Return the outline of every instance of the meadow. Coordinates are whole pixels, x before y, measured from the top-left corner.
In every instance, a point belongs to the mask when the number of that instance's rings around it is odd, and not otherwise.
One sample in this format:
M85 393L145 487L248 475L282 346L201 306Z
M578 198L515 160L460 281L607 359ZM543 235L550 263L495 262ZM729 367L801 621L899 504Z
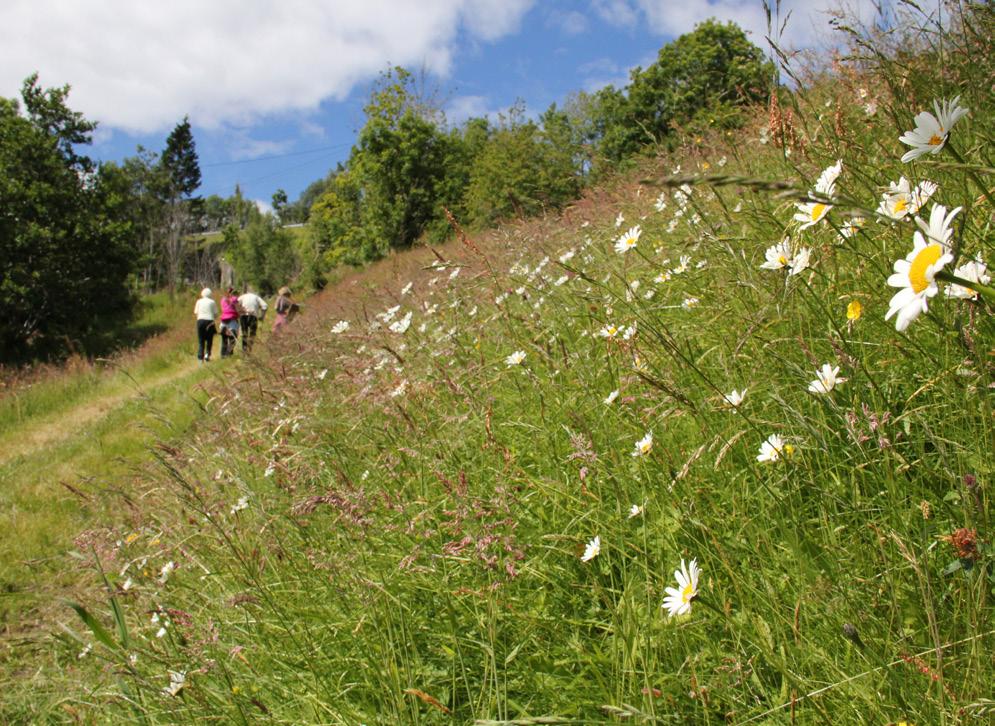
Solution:
M786 88L742 130L694 133L590 193L563 214L469 235L458 226L453 244L398 255L337 282L254 358L220 366L195 434L157 446L129 520L91 529L74 554L91 595L66 606L42 682L1 707L11 721L106 723L436 724L751 723L987 724L995 715L991 501L995 376L992 215L992 10L979 4L939 28L921 17L898 36L855 35L850 55Z

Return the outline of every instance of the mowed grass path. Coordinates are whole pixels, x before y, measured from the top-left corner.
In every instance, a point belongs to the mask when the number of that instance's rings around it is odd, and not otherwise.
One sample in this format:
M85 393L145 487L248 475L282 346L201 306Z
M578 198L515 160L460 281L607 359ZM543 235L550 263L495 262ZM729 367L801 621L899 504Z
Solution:
M53 617L62 600L82 588L77 569L70 564L73 552L87 547L86 530L128 520L137 493L132 486L133 479L151 462L154 442L174 440L194 427L209 395L203 386L231 364L197 365L187 327L180 325L144 350L122 358L102 371L90 368L47 379L0 401L4 424L0 429L0 671L3 682L37 662L34 656L44 652Z

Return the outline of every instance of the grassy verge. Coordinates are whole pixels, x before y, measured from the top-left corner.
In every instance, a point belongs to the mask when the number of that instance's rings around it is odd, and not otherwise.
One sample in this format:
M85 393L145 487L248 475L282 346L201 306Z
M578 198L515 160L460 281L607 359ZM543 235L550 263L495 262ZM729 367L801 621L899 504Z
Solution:
M730 137L691 139L678 155L648 163L638 178L670 184L625 183L558 219L519 225L443 250L444 263L416 252L339 283L210 402L195 437L160 451L132 520L92 537L77 551L99 589L65 619L59 648L53 648L48 688L4 705L15 718L40 720L63 712L90 721L434 724L639 723L952 723L990 716L995 638L991 507L995 318L991 304L969 295L936 295L904 331L889 318L889 274L912 247L917 223L875 214L884 190L901 176L938 183L928 206L964 207L951 236L961 259L992 259L991 206L975 186L995 123L977 43L991 43L992 15L983 9L971 21L989 29L943 36L947 97L959 91L971 114L951 132L950 142L970 151L968 165L900 161L904 131L934 89L937 47L908 40L900 68L860 66L780 100L794 111ZM804 203L808 188L835 176L832 209ZM910 284L932 281L920 259ZM903 73L900 93L888 93L892 73ZM795 189L780 197L762 179Z

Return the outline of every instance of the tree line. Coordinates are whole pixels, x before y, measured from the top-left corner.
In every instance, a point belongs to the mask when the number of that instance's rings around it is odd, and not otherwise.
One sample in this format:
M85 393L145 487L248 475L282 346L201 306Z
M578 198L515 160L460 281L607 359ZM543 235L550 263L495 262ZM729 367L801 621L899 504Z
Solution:
M557 210L578 197L584 189L639 155L674 142L677 129L732 128L740 124L744 106L768 98L774 78L773 66L737 25L708 21L660 49L655 63L632 71L627 86L573 94L560 108L555 104L533 119L520 101L495 119L472 118L455 127L447 124L439 105L418 92L413 74L400 67L383 72L365 107L365 122L347 160L290 202L281 189L273 197L273 212L265 215L237 189L231 197L197 197L201 174L189 119L178 122L159 153L142 148L120 163L95 163L79 151L90 142L96 125L66 106L68 87L42 90L35 74L24 82L20 101L0 98L0 306L0 363L64 353L113 319L127 319L140 292L175 288L183 281L218 281L222 261L233 266L237 278L266 294L293 277L308 287L321 288L329 271L342 264L360 264L422 240L441 241L450 235L446 209L469 228L482 228L505 220ZM307 221L307 234L291 234L284 225ZM200 233L220 231L210 242Z

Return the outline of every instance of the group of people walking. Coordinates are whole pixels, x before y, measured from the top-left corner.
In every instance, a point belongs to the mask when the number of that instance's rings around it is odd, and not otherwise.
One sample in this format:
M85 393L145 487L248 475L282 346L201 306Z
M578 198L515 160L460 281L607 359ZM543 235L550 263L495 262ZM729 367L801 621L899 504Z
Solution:
M237 340L241 336L243 352L250 352L254 344L259 321L263 320L269 307L264 299L248 288L240 295L234 287L229 287L220 302L220 308L213 298L211 288L204 288L193 310L197 321L198 347L198 361L203 362L210 361L214 338L220 331L221 339L221 358L234 355ZM300 307L292 300L290 288L284 287L279 290L274 306L276 313L272 331L277 332L288 322Z

